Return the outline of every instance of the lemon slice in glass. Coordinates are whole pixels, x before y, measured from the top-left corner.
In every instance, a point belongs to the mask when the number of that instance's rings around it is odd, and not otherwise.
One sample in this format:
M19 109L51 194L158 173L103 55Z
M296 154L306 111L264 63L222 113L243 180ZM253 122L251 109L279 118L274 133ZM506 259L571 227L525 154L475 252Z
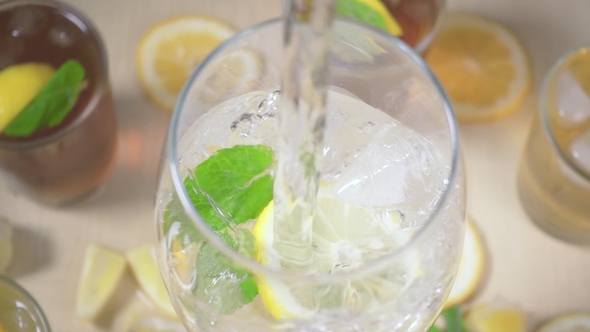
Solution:
M311 261L306 267L307 271L320 274L337 274L362 267L365 263L403 246L412 236L411 231L401 229L397 220L387 213L378 215L365 208L344 202L329 194L325 188L320 190L317 202L317 208L313 223L313 235L312 246L315 251ZM342 283L312 284L281 280L263 275L256 276L260 296L267 310L277 319L293 317L301 318L310 316L318 309L341 308L356 310L367 310L389 300L410 284L419 272L418 260L410 255L392 263L391 268L381 273L372 274ZM289 257L286 246L280 246L280 251L273 247L274 237L274 206L272 201L260 215L253 229L256 240L257 259L263 264L279 269L287 269L295 263L283 257Z
M40 63L24 63L22 64L14 65L0 71L0 132L4 130L10 123L39 93L55 73L55 69L49 65Z

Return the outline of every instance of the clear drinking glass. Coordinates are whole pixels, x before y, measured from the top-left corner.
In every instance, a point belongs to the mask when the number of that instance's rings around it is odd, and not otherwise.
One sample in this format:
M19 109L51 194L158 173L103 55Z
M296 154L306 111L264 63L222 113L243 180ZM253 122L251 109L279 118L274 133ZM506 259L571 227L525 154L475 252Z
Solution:
M334 24L330 63L327 130L325 136L320 192L327 191L334 207L330 213L356 219L346 224L346 231L336 231L345 221L331 220L334 233L324 239L318 235L327 230L314 218L314 250L327 245L336 252L326 259L331 269L312 274L294 273L281 261L279 265L262 259L268 252L266 235L273 236L272 229L265 234L264 212L255 219L236 226L226 219L233 219L202 187L195 167L222 149L242 145L261 144L277 150L277 109L280 115L280 76L282 65L282 20L272 20L242 31L214 51L199 67L186 85L174 112L162 161L156 207L158 238L158 257L162 273L174 306L188 331L426 331L440 311L454 279L463 243L465 209L464 180L459 152L457 126L449 101L442 88L422 59L407 44L384 32L352 20L338 18ZM208 228L202 202L197 209L193 203L196 195L204 195L207 205L216 207L215 214L230 224L224 230ZM256 261L247 255L248 239L253 232ZM254 284L258 287L258 294L244 291ZM355 251L360 242L366 251ZM320 197L317 204L319 211L323 204Z
M21 287L13 281L1 275L0 276L0 327L3 331L18 332L51 332L48 322L36 301Z
M585 47L571 52L563 56L553 67L546 78L540 95L539 110L535 117L529 139L521 163L518 179L518 190L523 207L534 223L551 235L568 242L584 245L590 244L590 182L590 48Z

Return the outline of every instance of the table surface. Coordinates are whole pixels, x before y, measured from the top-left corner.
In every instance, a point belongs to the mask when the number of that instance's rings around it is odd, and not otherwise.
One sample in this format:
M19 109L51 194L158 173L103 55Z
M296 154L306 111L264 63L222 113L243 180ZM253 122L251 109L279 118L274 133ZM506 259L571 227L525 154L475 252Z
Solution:
M0 185L0 215L12 221L16 228L14 240L16 256L7 273L32 293L46 312L54 331L65 332L88 331L109 331L108 327L81 322L74 314L76 292L85 247L92 242L125 251L154 240L153 202L159 155L170 116L147 103L138 85L135 69L135 51L141 35L154 23L170 16L191 11L207 13L227 20L239 28L279 15L281 9L279 0L100 0L69 0L95 22L104 37L110 61L110 74L120 127L121 151L118 169L101 194L90 200L66 209L57 209L40 206ZM461 125L461 136L467 171L469 215L481 230L489 253L487 278L475 301L500 301L517 304L528 312L534 325L555 315L573 311L590 311L590 253L585 249L561 243L543 233L530 222L519 204L515 185L518 164L528 133L541 79L560 55L572 48L590 44L590 2L586 0L569 0L565 2L550 0L449 0L449 9L478 12L503 22L518 34L531 54L535 86L533 91L518 113L506 119L495 122L475 125Z

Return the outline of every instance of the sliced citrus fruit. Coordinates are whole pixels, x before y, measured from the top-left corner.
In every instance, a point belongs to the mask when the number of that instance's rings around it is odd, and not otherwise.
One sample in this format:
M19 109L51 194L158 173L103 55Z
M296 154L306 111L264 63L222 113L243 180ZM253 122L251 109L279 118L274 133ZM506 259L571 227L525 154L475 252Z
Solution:
M55 69L49 65L40 63L25 63L8 67L0 72L0 132L4 130L8 125L39 93L55 73Z
M126 267L126 261L124 256L114 251L95 245L90 245L87 249L84 260L81 279L78 286L77 301L77 315L81 318L89 320L93 319L99 314L113 294L123 275Z
M527 319L526 314L518 308L511 306L505 306L494 304L482 304L473 308L467 313L465 321L469 331L478 332L526 332Z
M561 316L554 319L545 324L537 331L540 332L590 332L590 314L586 313L584 314L570 314Z
M127 253L127 258L129 262L136 280L142 289L158 309L159 309L164 313L172 317L177 317L176 313L171 303L169 295L167 291L159 270L155 254L155 248L152 246L143 246Z
M481 238L477 230L471 221L468 221L466 230L463 250L456 278L448 298L445 304L445 309L461 303L468 299L476 290L482 276L485 259L485 252Z
M202 60L221 43L235 33L234 29L227 24L216 19L200 15L184 15L160 22L151 28L141 39L137 53L137 68L141 84L149 99L157 105L169 111L173 109L177 97L188 78Z
M499 23L477 15L462 13L453 13L445 17L440 30L426 54L426 60L438 77L450 96L458 118L463 121L495 119L507 115L518 109L531 87L531 73L528 54L514 33Z
M365 208L345 203L333 196L326 194L319 194L317 201L317 208L313 223L313 240L314 256L307 268L321 274L336 273L356 268L371 260L405 244L412 236L411 231L400 230L399 221L386 216L377 216L371 211ZM293 317L307 317L318 309L340 307L361 310L371 308L389 300L413 281L419 272L418 260L408 256L408 259L395 263L387 273L373 275L343 284L319 285L299 284L264 276L256 276L259 293L263 303L272 316L278 319ZM256 249L257 259L263 264L283 269L297 264L286 259L287 246L274 246L274 205L272 201L259 216L253 230L256 240ZM395 278L402 274L405 278Z
M338 0L336 4L336 12L341 15L352 17L365 22L382 28L386 30L394 36L400 36L404 33L401 27L381 0Z

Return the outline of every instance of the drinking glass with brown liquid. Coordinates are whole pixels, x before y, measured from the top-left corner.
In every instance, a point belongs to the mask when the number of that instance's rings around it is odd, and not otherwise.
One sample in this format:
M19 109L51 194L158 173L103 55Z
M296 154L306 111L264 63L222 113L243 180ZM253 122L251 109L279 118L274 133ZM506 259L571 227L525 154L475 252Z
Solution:
M401 39L421 53L425 52L436 33L436 29L440 23L445 6L445 0L381 0L386 7L401 27L402 31Z
M518 188L521 201L530 218L542 229L551 235L568 242L584 245L590 245L590 47L571 52L558 61L545 80L540 96L539 107L521 164L518 179Z
M69 61L76 61L84 70L84 83L68 114L57 124L37 128L28 135L11 135L8 130L0 131L0 169L15 188L42 202L58 205L70 203L92 192L106 182L116 163L117 126L113 102L108 79L107 58L104 46L98 31L88 19L75 9L53 0L20 0L0 3L0 72L15 65L37 63L59 68Z

